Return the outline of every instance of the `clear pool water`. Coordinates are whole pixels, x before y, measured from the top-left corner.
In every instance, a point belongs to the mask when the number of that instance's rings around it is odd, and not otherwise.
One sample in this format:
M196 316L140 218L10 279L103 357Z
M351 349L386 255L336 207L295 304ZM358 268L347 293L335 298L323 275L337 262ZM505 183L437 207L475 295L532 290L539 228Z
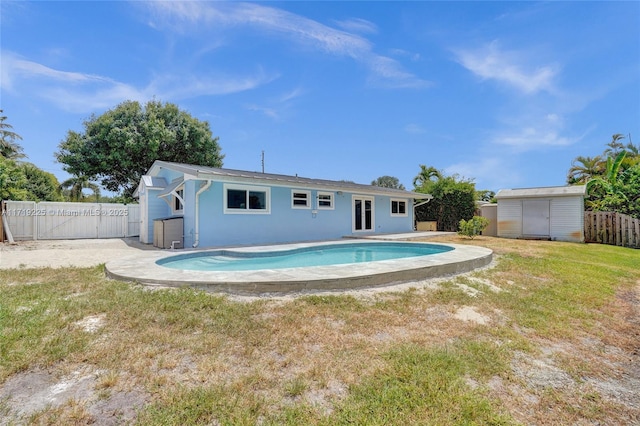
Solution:
M179 255L161 259L155 262L159 265L174 269L208 271L243 271L321 266L370 262L424 256L451 251L451 247L436 244L414 243L354 243L348 244L322 245L283 251L259 252L241 252L229 250L217 250Z

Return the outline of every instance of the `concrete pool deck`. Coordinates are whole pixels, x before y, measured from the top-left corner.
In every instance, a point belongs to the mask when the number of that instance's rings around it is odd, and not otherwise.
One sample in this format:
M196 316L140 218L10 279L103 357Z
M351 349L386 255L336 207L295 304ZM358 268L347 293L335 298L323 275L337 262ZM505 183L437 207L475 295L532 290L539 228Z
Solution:
M245 295L268 294L283 294L287 293L354 289L380 286L463 273L488 265L492 259L492 250L482 247L445 243L435 243L455 248L447 252L411 258L352 264L280 269L267 269L255 271L199 271L172 269L156 264L157 260L176 255L215 250L215 248L194 250L165 251L143 251L131 256L110 261L105 266L107 276L114 279L137 282L148 286L171 287L187 286L209 291ZM333 244L352 244L354 239L344 239L331 241L255 246L228 247L224 249L240 252L274 252ZM404 234L389 235L358 239L359 242L370 243L382 240L408 240Z

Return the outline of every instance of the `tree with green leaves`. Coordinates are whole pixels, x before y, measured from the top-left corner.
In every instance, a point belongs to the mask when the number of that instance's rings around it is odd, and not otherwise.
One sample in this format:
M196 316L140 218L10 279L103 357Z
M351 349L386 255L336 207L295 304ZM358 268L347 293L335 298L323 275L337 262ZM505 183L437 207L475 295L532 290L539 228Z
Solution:
M624 150L625 147L623 141L626 137L622 134L614 134L611 141L607 144L607 148L605 149L604 154L607 157L616 157L620 152Z
M69 201L76 202L80 202L87 198L82 191L85 189L90 189L96 199L91 201L99 202L100 198L100 186L92 182L85 176L74 176L61 183L60 186L65 196Z
M25 177L25 181L24 188L27 192L27 199L33 201L64 201L58 180L54 174L47 172L28 162L22 162L18 165Z
M90 180L97 180L107 190L121 193L125 199L130 199L142 175L148 170L155 160L159 160L215 167L221 167L223 158L217 137L213 137L208 122L198 120L172 103L163 103L153 100L143 105L134 101L126 101L99 116L93 116L84 122L84 133L69 131L66 138L59 145L59 149L55 154L56 160L64 165L63 169L74 176L85 176Z
M432 195L434 199L416 208L416 221L437 221L437 230L442 231L456 232L459 227L460 219L469 220L473 217L476 210L476 194L475 185L471 180L461 179L457 175L447 176L436 170L437 175L431 171L432 167L428 168L421 165L421 171L416 182L421 182L420 186L416 186L415 191ZM426 170L432 176L438 176L437 180L425 179L421 173Z
M568 172L567 181L570 185L579 184L584 184L592 178L601 174L603 170L603 160L601 156L590 157L578 156L572 161L572 165Z
M615 158L610 157L607 159L605 171L602 175L595 176L587 182L587 193L589 197L586 203L587 209L595 211L613 211L638 217L640 213L640 163L624 169L622 165L628 153L624 150L618 153Z
M8 118L3 115L3 110L0 109L0 156L9 159L14 160L27 157L23 152L23 148L16 142L23 139L21 136L12 130L14 127L4 121Z
M371 182L371 185L380 187L396 189L405 190L405 186L400 183L398 178L390 176L384 175L386 176L382 176Z
M58 180L52 173L46 172L31 163L25 162L18 162L0 156L0 200L29 201L64 201L60 192Z
M459 227L458 234L473 239L484 231L489 224L489 219L485 217L479 216L474 216L468 220L461 219L459 223Z
M418 175L414 178L413 183L414 187L418 188L429 182L433 181L434 177L436 180L442 178L442 174L439 170L432 166L428 167L424 165L420 165L420 171Z
M27 200L28 196L28 191L25 189L26 181L24 174L16 162L0 155L0 200L11 200L20 201Z
M585 203L586 209L592 211L611 211L626 214L640 218L640 157L638 153L640 147L636 146L630 141L626 144L624 142L625 136L621 134L614 134L603 154L595 157L576 157L569 171L567 180L568 184L586 184L588 197Z
M496 194L495 191L489 190L477 190L476 193L476 200L478 201L489 202L493 202L493 203L497 202L495 198Z

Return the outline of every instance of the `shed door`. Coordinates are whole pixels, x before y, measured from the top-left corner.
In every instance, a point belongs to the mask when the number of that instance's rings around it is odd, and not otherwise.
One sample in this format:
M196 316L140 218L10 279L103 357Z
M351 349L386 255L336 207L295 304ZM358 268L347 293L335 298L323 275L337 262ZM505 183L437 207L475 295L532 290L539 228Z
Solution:
M522 213L522 230L523 236L529 236L550 237L550 200L523 200Z

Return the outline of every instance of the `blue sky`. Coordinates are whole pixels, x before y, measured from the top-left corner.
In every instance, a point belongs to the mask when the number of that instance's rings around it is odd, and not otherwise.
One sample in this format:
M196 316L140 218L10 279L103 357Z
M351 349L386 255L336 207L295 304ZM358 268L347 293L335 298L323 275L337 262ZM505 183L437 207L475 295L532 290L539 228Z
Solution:
M396 176L409 190L421 164L474 180L478 190L563 185L572 160L579 155L600 155L615 132L629 135L635 144L640 143L640 2L364 2L159 2L123 1L17 2L1 1L1 107L15 131L23 137L22 145L29 161L65 180L68 176L52 156L68 130L83 131L82 122L127 100L172 102L198 119L208 121L225 155L225 168L261 171L261 151L265 152L265 172L368 183L382 175Z

